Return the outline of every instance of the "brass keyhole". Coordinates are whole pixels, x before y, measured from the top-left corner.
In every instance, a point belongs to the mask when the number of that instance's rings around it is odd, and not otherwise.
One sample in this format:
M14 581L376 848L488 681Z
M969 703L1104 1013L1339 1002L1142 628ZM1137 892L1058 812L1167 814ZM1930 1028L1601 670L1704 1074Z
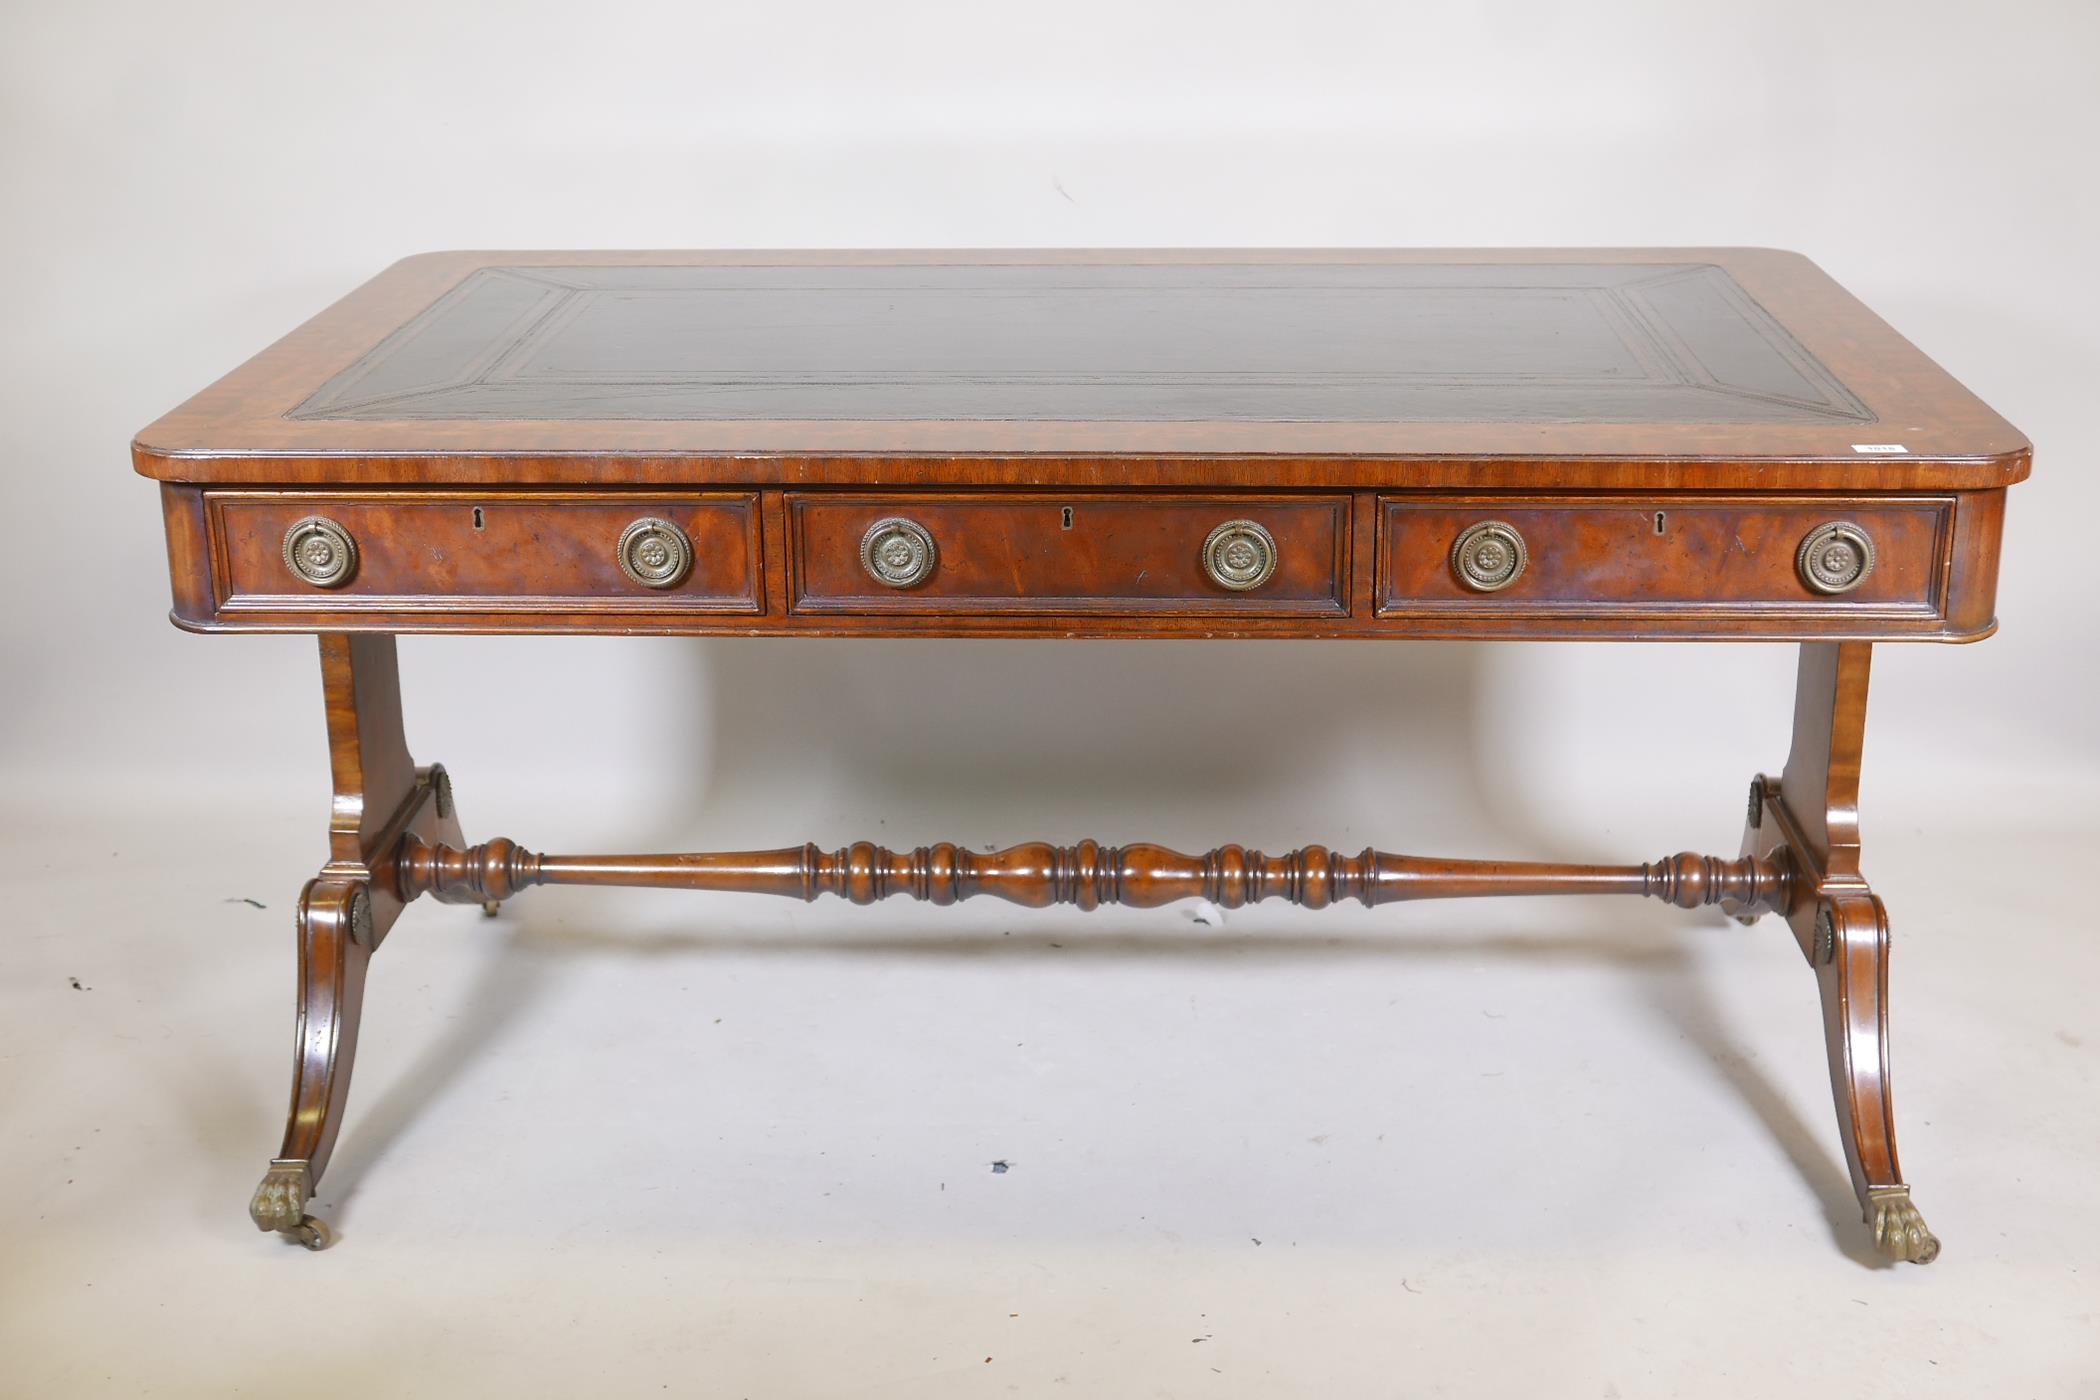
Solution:
M482 531L485 527L483 508L475 507L472 511L472 523L474 531Z
M1657 511L1654 516L1654 533L1658 536L1662 536L1665 532L1665 512Z
M1074 511L1072 507L1066 505L1061 512L1061 528L1065 530L1072 530L1074 523Z

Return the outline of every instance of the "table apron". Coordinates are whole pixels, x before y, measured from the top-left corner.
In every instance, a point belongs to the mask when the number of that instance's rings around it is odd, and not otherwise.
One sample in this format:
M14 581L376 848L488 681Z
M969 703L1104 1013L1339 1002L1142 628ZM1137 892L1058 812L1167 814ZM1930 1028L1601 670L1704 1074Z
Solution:
M1731 640L1976 640L1992 632L2004 489L1937 493L1300 491L828 491L756 489L434 489L220 488L171 481L162 485L176 625L198 632L492 633L920 637ZM280 554L289 528L316 517L336 522L357 542L356 571L339 587L312 586ZM901 588L874 579L857 551L871 526L899 517L921 525L934 557L927 579ZM1211 530L1249 521L1275 546L1274 574L1241 591L1207 576L1201 553ZM691 545L692 565L670 586L646 586L616 556L624 529L641 520L665 520ZM1873 566L1848 592L1820 593L1806 579L1809 537L1840 524L1871 540ZM1459 535L1497 523L1523 544L1518 574L1504 586L1479 587L1452 557Z

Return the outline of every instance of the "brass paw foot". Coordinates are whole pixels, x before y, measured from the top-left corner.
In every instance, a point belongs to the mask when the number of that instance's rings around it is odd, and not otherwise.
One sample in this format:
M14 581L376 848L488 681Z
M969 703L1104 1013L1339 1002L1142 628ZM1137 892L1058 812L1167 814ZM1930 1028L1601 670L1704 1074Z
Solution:
M305 1206L311 1189L311 1180L308 1164L301 1159L275 1159L251 1200L249 1212L257 1227L264 1231L289 1231L296 1228L304 1217Z
M257 1227L266 1232L278 1232L314 1251L327 1248L335 1239L326 1223L306 1214L305 1209L311 1190L311 1175L307 1162L295 1159L274 1160L251 1200L249 1212Z
M1916 1206L1911 1202L1909 1186L1874 1188L1870 1193L1868 1220L1872 1227L1876 1243L1881 1252L1892 1260L1923 1264L1931 1263L1940 1253L1940 1241L1929 1230Z

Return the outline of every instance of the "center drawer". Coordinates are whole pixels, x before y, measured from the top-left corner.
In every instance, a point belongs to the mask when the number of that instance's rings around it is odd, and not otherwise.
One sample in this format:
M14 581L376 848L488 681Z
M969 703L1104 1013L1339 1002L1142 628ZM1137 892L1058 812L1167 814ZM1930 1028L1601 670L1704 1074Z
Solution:
M1348 614L1349 497L1342 495L977 494L973 495L791 493L788 497L792 608L802 613L1025 612L1339 616Z

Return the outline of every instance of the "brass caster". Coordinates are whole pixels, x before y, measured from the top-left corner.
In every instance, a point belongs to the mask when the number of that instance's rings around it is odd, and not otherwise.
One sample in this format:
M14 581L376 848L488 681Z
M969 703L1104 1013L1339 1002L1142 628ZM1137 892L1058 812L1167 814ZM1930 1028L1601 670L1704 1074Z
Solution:
M1908 1186L1873 1188L1869 1194L1869 1219L1879 1251L1893 1261L1928 1264L1938 1257L1941 1247L1911 1200Z
M1758 913L1738 913L1729 915L1735 922L1746 927L1754 926L1762 916Z
M500 903L495 900L485 900L481 906L481 911L484 917L493 918L497 916L500 910Z
M335 1241L335 1233L325 1222L307 1215L292 1231L286 1232L288 1237L310 1251L318 1252L331 1246Z

